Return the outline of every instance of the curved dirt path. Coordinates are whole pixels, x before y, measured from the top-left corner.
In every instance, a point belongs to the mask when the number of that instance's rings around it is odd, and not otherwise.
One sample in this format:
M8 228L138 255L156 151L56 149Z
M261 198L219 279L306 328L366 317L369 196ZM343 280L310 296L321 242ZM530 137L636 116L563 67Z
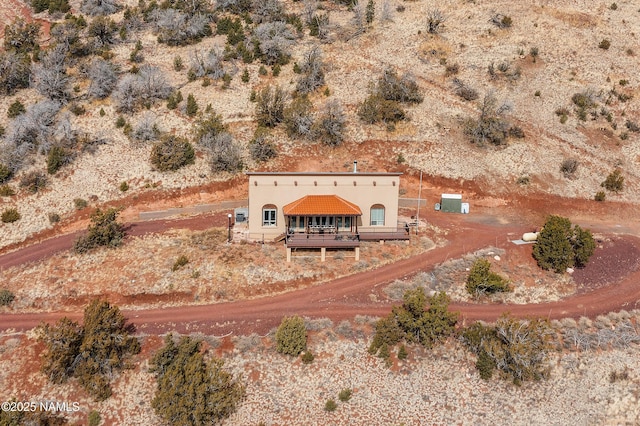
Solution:
M312 317L329 317L334 323L360 315L384 316L389 312L391 303L375 301L371 296L379 287L393 280L431 269L435 264L490 245L504 246L509 244L507 234L518 235L523 231L522 225L491 225L471 223L459 216L447 237L448 245L373 270L337 279L319 285L275 296L218 304L123 311L139 332L153 334L175 331L183 333L196 332L221 335L233 332L238 334L265 333L278 324L283 316L296 314ZM460 311L462 324L478 320L493 321L507 311L518 317L537 316L556 318L588 316L592 317L621 309L631 310L640 307L640 270L628 276L621 282L590 293L573 296L557 302L529 305L453 303L451 310ZM147 222L128 225L130 235L140 235L175 228L205 229L211 226L225 226L226 212L205 217ZM0 265L41 259L57 251L70 247L74 238L73 234L52 239L0 257ZM52 322L64 316L80 319L81 313L56 312L52 313L0 314L0 330L27 330L43 322Z

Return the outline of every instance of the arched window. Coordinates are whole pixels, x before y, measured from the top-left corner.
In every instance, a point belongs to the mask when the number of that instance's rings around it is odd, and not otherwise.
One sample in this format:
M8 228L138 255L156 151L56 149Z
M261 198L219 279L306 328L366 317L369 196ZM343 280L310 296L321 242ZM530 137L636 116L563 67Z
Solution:
M277 208L274 204L263 205L262 212L262 226L276 226Z
M371 207L370 212L370 226L385 226L385 207L380 204L376 204Z

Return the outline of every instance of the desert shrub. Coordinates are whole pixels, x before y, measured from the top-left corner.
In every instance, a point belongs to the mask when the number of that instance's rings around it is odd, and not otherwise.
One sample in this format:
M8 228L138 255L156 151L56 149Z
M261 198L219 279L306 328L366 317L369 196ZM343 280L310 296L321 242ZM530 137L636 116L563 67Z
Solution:
M0 196L3 197L7 197L15 195L15 192L9 185L5 184L4 185L0 185Z
M20 214L16 208L9 208L7 209L6 209L2 212L1 219L3 223L12 223L17 221L21 219L21 215Z
M19 54L13 51L7 51L5 52L0 52L0 94L8 95L12 95L19 89L25 88L29 86L31 74L30 60L27 55Z
M343 389L339 392L338 397L341 402L348 402L351 398L352 394L352 390L350 388L347 388Z
M195 153L192 145L185 139L172 135L168 135L159 142L154 145L151 152L150 161L155 168L160 171L174 171L187 165L195 163Z
M396 70L392 68L385 68L375 87L374 92L385 99L405 103L422 103L423 97L413 75L409 73L405 73L402 77L399 77Z
M83 13L93 16L108 15L115 13L119 9L118 0L82 0L81 6L80 8Z
M8 306L15 300L15 296L10 290L6 289L2 288L4 289L0 289L0 306Z
M0 183L3 183L7 181L12 177L13 173L12 171L7 165L0 163Z
M189 258L184 255L182 255L177 258L172 267L172 271L176 271L189 263Z
M509 28L512 26L512 18L508 16L501 14L495 14L490 20L493 24L502 29Z
M582 92L576 93L572 96L572 101L575 106L575 111L576 115L581 121L585 121L587 117L587 113L597 107L597 102L596 102L594 93L591 90L587 90Z
M199 145L203 147L208 153L211 168L213 172L234 172L242 169L244 164L242 158L242 150L239 144L234 141L231 135L227 130L227 126L223 125L221 116L212 111L211 111L197 122L195 134L195 139Z
M573 158L565 158L561 164L560 169L563 175L567 178L572 178L574 177L577 170L579 164L578 160L577 160Z
M344 138L344 131L346 120L343 108L342 107L338 100L331 100L326 103L317 120L313 125L312 130L313 137L317 139L324 144L330 146L336 146L341 144Z
M91 410L88 415L87 422L88 420L88 426L99 426L102 420L102 419L98 411L94 410Z
M287 133L291 137L311 137L312 133L312 128L314 120L312 113L313 106L307 95L305 95L295 97L292 101L283 111L283 120Z
M476 322L462 332L462 340L469 349L479 357L476 366L484 380L488 380L497 367L504 377L513 380L514 384L519 385L524 381L531 380L540 380L548 375L548 368L546 364L547 355L551 347L551 331L548 321L541 319L520 320L505 315L498 319L494 327L486 326Z
M487 142L493 145L501 145L505 144L510 126L504 115L511 108L506 104L498 105L496 98L490 93L484 97L479 109L479 117L476 119L469 118L463 121L463 129L465 134L470 138L471 142L482 146Z
M47 172L50 174L54 174L62 167L68 164L72 161L73 157L73 153L62 146L57 145L52 147L49 151L47 158Z
M268 65L273 65L277 63L283 65L289 61L290 57L289 48L295 44L295 36L290 26L282 21L269 22L261 23L254 29L254 35L257 41L257 52L261 61Z
M336 410L337 409L337 405L335 401L332 399L330 399L326 401L324 408L324 410L328 412L332 412Z
M252 158L255 162L263 162L276 157L277 155L277 151L275 146L270 140L268 132L263 128L260 127L255 130L254 137L249 144L249 151Z
M607 50L609 49L611 44L610 40L606 39L601 40L598 46L600 49Z
M440 10L436 9L428 10L427 17L427 32L431 34L436 34L440 31L442 24L446 21L446 17Z
M559 117L561 125L562 124L563 124L567 121L569 113L569 110L566 108L559 108L555 110L555 114Z
M92 97L102 99L110 95L116 86L118 81L117 71L117 67L110 62L98 57L92 61L92 62L88 70L88 76L90 80L90 84L86 94Z
M516 125L513 125L509 127L508 132L509 137L520 139L524 138L525 136L524 130L520 127Z
M241 81L245 83L248 83L250 80L250 76L247 68L245 68L241 76Z
M49 222L52 224L57 223L61 220L60 215L54 212L49 212L48 215Z
M39 50L38 38L40 31L40 24L35 22L26 23L24 19L17 19L11 24L4 26L4 45L5 51L23 54L34 52Z
M22 177L19 183L19 186L28 190L29 192L34 193L38 192L46 187L48 180L45 174L39 171L34 170L34 171L29 172Z
M176 109L178 106L181 101L182 103L183 97L181 91L178 90L177 92L173 92L167 99L167 108L170 109Z
M602 187L609 191L619 193L624 189L624 176L622 176L620 169L616 168L614 171L609 174L605 180L601 183L601 187Z
M88 204L87 200L80 198L76 198L73 200L76 210L81 210L87 207L88 205Z
M512 68L511 64L505 61L503 61L496 66L493 62L488 65L488 73L491 79L504 78L509 81L515 81L519 79L521 75L521 69L518 67Z
M91 223L88 228L86 234L78 238L73 246L76 253L85 253L97 247L117 247L121 245L125 236L124 226L116 220L119 212L116 208L110 208L105 210L98 209L91 214Z
M371 94L359 105L357 113L361 120L368 124L381 123L388 124L386 125L394 124L405 119L406 117L406 113L398 101L384 99L378 95Z
M19 101L21 100L15 100L9 107L7 111L7 116L10 118L14 118L26 112L25 106Z
M278 86L274 88L267 86L258 93L256 97L256 118L259 125L267 127L274 127L284 120L284 107L286 99L286 93L282 88Z
M640 126L637 122L627 119L625 123L626 128L630 131L636 133L640 132Z
M315 357L314 356L311 351L307 350L306 350L301 357L301 359L304 364L308 364L312 363Z
M119 186L119 188L121 192L125 192L129 190L129 185L127 181L123 181Z
M322 52L320 48L314 45L305 55L300 68L300 72L302 75L300 76L296 85L296 91L303 94L310 93L323 86L325 82L324 75L324 65L322 57Z
M155 374L157 387L151 404L156 414L168 424L180 425L205 424L217 424L235 412L245 394L245 387L240 380L223 369L224 361L214 357L206 357L201 348L201 341L183 336L176 345L170 333L165 339L165 345L154 354L150 362L150 372Z
M551 269L558 273L565 271L567 268L575 266L581 267L585 265L595 250L595 242L590 231L584 230L577 225L571 228L571 222L566 218L552 215L547 220L533 248L533 256L540 267L547 270Z
M600 202L605 201L606 197L606 193L603 191L599 191L595 194L594 199L595 201L599 201Z
M150 113L145 113L138 122L133 128L129 136L134 140L138 142L145 142L155 140L159 137L161 133L156 124L154 115Z
M293 356L297 356L302 352L306 350L307 340L306 330L303 319L297 315L292 317L284 317L276 332L275 336L276 348L277 352Z
M491 265L489 261L483 258L478 258L472 266L466 281L466 288L469 293L470 294L476 297L486 294L493 294L499 292L506 292L512 290L508 280L491 271Z

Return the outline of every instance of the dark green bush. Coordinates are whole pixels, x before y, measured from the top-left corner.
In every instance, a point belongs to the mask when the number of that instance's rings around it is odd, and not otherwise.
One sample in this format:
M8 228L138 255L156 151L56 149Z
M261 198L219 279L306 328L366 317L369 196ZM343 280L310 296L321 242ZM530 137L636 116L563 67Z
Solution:
M380 123L393 124L403 120L406 118L406 114L399 102L392 100L388 100L384 99L378 95L369 95L358 108L358 115L362 121L368 124Z
M600 49L607 50L609 49L611 44L610 40L606 39L601 40L601 41L598 46Z
M77 239L74 245L74 251L77 253L84 253L99 246L116 247L122 244L125 234L124 227L121 223L117 222L118 210L114 208L110 208L104 211L97 209L91 216L91 224L89 225L87 234Z
M88 204L87 200L80 198L76 198L72 201L74 201L74 205L76 209L77 210L81 210L87 207L88 205Z
M621 175L621 169L616 169L609 174L605 180L601 183L601 187L602 187L609 191L616 192L616 193L621 192L624 188L624 176Z
M294 316L292 317L284 317L276 332L275 336L276 348L277 352L293 356L297 356L302 352L306 350L307 340L306 328L305 327L304 320L298 316Z
M174 263L172 267L172 271L176 271L189 263L189 259L184 255L180 255Z
M352 390L349 388L345 388L339 392L338 397L341 402L346 402L350 400L352 395Z
M479 258L474 263L467 278L466 287L468 293L476 297L487 294L493 294L499 292L507 292L512 290L508 280L491 271L491 264L487 259Z
M603 191L599 191L595 194L594 199L595 201L599 201L600 202L605 201L606 197L606 193Z
M304 364L308 364L312 363L315 357L314 356L311 351L307 350L306 350L302 356L301 359Z
M125 192L129 190L129 186L128 182L124 181L120 184L119 188L121 192Z
M533 256L540 267L547 270L551 269L558 273L563 272L568 268L576 266L580 267L585 265L595 250L595 242L590 231L584 230L577 225L571 228L571 222L567 218L551 215L547 220L533 248Z
M51 147L47 156L47 172L50 174L55 174L59 169L65 165L69 164L72 160L73 156L72 152L58 145Z
M198 105L196 101L194 96L190 93L187 98L186 114L190 117L194 117L197 114L198 110Z
M153 146L151 153L150 160L153 166L160 171L174 171L187 165L195 163L195 152L192 145L185 139L170 135L163 138L163 140Z
M3 183L7 181L11 178L13 174L11 169L7 166L3 164L0 163L0 183Z
M324 410L328 412L332 412L336 410L337 409L337 405L335 401L332 399L330 399L326 401L325 405Z
M5 197L7 197L15 195L15 192L9 185L5 184L4 185L0 185L0 196Z
M0 306L8 306L15 300L15 296L10 290L6 289L0 289Z
M405 345L400 345L397 356L399 360L404 360L408 358L408 353Z
M14 101L9 107L7 111L7 116L10 118L14 118L26 112L25 106L18 100Z
M577 160L573 158L566 158L562 163L560 169L560 170L566 178L572 178L575 174L577 170L579 164L578 160Z

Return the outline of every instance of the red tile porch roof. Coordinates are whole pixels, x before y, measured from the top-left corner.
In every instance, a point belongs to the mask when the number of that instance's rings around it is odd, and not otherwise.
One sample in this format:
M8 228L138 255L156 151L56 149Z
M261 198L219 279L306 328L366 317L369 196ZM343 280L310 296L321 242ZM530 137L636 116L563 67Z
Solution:
M317 215L354 216L358 216L362 215L360 208L356 205L336 195L308 195L284 206L283 211L284 215L289 216L313 216Z

